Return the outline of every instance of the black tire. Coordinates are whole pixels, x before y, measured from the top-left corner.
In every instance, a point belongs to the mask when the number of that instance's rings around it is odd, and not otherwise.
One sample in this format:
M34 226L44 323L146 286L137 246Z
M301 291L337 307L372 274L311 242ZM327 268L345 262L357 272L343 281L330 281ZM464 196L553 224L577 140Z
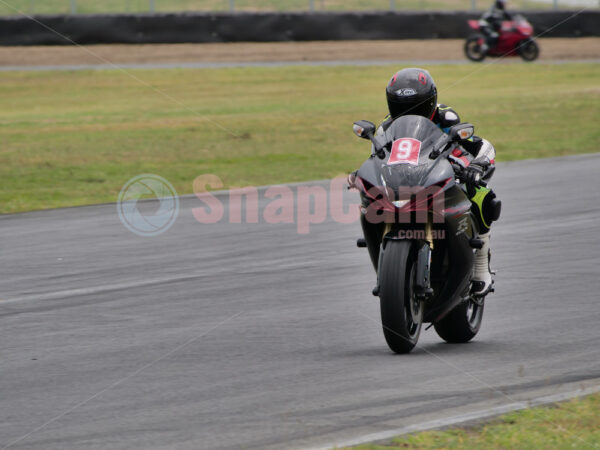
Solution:
M479 34L475 34L469 36L465 42L464 46L464 50L465 54L469 60L476 62L480 62L484 60L486 56L486 53L482 52L479 42L482 38L485 42L485 37Z
M434 327L438 335L447 342L452 343L465 343L473 339L480 329L482 321L484 306L483 299L479 304L470 300L460 304L445 317L440 321L434 325Z
M529 62L533 61L538 58L539 54L539 48L537 44L533 39L527 39L520 42L518 46L518 53L522 59Z
M380 303L383 331L387 343L390 349L396 353L403 354L410 352L417 343L421 329L423 313L422 300L416 300L414 293L415 281L415 266L411 252L411 241L392 240L387 242L384 252L379 273L380 295Z

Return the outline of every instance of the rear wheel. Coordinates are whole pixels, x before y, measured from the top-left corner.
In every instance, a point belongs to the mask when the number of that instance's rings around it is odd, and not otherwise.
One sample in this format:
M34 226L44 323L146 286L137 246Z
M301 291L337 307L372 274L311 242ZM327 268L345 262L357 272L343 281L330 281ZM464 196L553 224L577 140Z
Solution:
M411 252L411 241L387 241L379 272L381 316L384 335L389 348L396 353L404 354L410 352L416 344L420 334L423 315L423 303L415 294L415 277L416 269Z
M445 317L440 321L434 325L436 332L441 338L450 343L465 343L473 339L479 330L481 325L484 307L484 300L482 299L477 302L469 300L460 304Z
M539 55L539 48L537 44L533 39L527 39L520 42L518 48L518 52L522 59L529 62L535 60Z
M469 60L477 62L481 62L485 59L486 55L482 48L482 45L485 41L485 37L479 34L475 34L468 37L464 45L464 50L465 54Z

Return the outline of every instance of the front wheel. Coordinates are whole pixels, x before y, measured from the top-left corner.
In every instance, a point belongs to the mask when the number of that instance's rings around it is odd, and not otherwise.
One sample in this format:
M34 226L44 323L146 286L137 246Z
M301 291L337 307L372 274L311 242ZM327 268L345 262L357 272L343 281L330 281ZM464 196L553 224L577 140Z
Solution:
M390 240L386 243L379 271L380 297L381 316L384 335L389 348L396 353L402 354L410 352L417 343L421 329L423 314L423 303L415 294L416 265L411 252L411 241Z
M468 37L464 45L464 50L465 54L469 60L476 62L480 62L484 60L487 54L483 51L482 46L485 41L485 37L479 34L475 34Z
M520 42L518 48L518 53L522 58L524 60L530 62L535 60L539 55L539 48L537 44L533 39L527 39Z
M479 330L481 325L484 307L484 299L477 302L470 299L461 303L440 321L433 325L438 335L447 342L452 343L464 343L468 342L475 337Z

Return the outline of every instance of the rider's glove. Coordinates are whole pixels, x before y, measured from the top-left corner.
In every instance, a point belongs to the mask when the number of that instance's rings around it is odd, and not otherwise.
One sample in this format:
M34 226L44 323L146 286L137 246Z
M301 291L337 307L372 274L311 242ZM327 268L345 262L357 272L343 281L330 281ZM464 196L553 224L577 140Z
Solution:
M490 162L487 162L487 166L484 161L473 160L468 167L466 167L463 173L463 180L467 183L473 185L478 185L484 174L486 169Z
M348 175L347 181L348 183L348 189L358 188L357 187L355 183L357 172L356 170Z
M478 165L470 164L465 170L463 174L463 178L466 183L474 185L477 185L481 179L483 175L484 171L482 167Z

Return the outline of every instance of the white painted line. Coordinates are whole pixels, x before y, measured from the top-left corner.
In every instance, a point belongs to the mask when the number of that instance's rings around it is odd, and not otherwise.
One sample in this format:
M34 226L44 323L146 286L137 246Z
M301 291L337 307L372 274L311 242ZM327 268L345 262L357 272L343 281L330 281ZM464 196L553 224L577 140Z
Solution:
M327 450L335 448L354 446L367 443L389 439L406 434L442 428L490 418L516 411L555 403L600 392L600 385L591 387L579 389L578 390L544 396L530 400L511 403L460 415L447 418L439 419L381 432L368 434L343 441L333 443L324 447L310 447L305 450Z
M72 297L90 295L99 293L123 290L134 288L138 288L176 282L199 278L203 276L202 274L190 274L184 275L156 278L149 280L138 280L91 287L70 289L65 290L25 295L14 297L4 300L0 300L0 305L17 302L32 301L40 301L57 300Z

